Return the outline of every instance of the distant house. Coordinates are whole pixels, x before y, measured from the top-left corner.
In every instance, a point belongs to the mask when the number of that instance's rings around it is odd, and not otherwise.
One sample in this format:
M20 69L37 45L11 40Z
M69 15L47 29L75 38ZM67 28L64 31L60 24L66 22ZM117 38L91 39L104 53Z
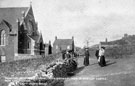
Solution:
M118 46L118 41L110 41L109 43L106 37L105 42L100 42L99 46L110 47Z
M19 55L25 54L30 55L40 55L42 54L41 49L42 51L43 42L42 35L38 31L37 22L36 24L34 16L32 6L29 7L16 7L0 8L0 61L4 62L7 61L19 60L20 59ZM26 58L21 58L23 59L27 59L27 55Z
M73 39L57 39L57 37L55 37L55 40L53 44L53 53L57 53L60 52L64 50L73 50L74 52L74 37L71 38Z

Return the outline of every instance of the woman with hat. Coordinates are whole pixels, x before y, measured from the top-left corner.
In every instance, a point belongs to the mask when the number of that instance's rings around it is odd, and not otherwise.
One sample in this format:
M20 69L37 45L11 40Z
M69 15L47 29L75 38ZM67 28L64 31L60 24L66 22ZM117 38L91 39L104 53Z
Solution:
M99 50L99 55L98 62L101 67L106 66L105 56L104 55L105 51L105 47L101 47Z
M85 51L84 64L86 66L90 65L89 64L89 56L90 56L88 48L86 48Z

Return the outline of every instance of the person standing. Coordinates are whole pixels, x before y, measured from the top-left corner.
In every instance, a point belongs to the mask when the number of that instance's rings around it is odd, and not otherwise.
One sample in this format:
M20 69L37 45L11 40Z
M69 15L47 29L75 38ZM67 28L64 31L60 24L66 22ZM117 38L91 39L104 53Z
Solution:
M105 51L105 47L101 47L99 50L99 55L98 62L101 67L107 66L106 65L105 56L104 55Z
M87 66L89 65L89 56L90 56L88 48L86 48L85 53L84 61L84 65Z
M66 55L65 60L67 60L71 59L71 55L68 50L65 55Z
M100 49L96 50L95 57L96 55L96 57L98 61L99 55L99 50Z

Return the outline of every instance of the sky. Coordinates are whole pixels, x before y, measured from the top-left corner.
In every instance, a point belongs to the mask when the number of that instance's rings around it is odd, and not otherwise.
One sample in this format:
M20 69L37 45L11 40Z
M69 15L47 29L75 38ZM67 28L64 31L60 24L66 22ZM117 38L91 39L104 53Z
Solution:
M32 5L34 11L34 15L36 20L38 23L38 27L41 32L42 32L45 44L46 42L47 44L50 39L53 43L55 39L55 36L60 39L68 39L72 38L73 35L74 37L76 47L77 46L84 47L82 46L86 45L86 40L89 40L89 46L96 44L97 44L101 41L105 41L105 37L106 39L107 37L108 41L119 39L126 33L131 34L129 35L135 34L135 0L32 0ZM30 6L30 2L31 0L0 0L0 7L26 7Z

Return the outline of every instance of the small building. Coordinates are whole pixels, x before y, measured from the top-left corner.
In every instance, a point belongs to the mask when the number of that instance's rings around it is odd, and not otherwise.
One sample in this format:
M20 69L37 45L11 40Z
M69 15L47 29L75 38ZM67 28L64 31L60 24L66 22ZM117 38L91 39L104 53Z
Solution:
M74 37L73 37L70 39L58 39L56 35L55 40L53 44L53 53L57 53L62 51L65 50L70 50L74 51Z
M108 42L108 41L106 37L105 42L100 42L99 46L103 46L107 48L109 47L113 47L118 45L117 42L113 41Z

